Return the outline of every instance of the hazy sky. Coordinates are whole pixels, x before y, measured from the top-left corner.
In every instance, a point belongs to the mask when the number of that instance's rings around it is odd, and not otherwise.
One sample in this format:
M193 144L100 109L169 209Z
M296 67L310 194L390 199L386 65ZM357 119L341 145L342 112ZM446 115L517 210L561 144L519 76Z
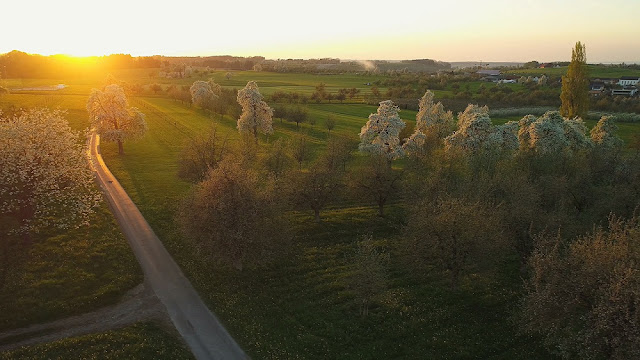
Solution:
M0 39L0 53L16 50L44 54L99 55L114 53L129 53L133 55L260 55L270 58L302 58L337 57L345 59L404 59L427 58L446 61L539 61L570 60L571 49L577 40L586 43L588 62L640 62L640 0L409 0L367 1L335 0L306 1L280 0L253 1L249 0L183 0L179 1L117 0L102 1L88 0L9 0L0 4L2 35Z

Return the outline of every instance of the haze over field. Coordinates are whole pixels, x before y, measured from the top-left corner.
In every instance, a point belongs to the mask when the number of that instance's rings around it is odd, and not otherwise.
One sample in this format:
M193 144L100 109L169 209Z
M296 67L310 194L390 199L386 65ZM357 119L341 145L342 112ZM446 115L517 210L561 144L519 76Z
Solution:
M0 54L16 49L46 55L61 53L80 56L125 53L136 55L210 55L229 54L242 56L261 55L270 58L308 58L331 57L354 59L405 59L430 58L445 61L569 61L567 50L578 40L588 45L589 62L636 62L640 60L640 38L633 20L640 12L640 2L635 0L587 1L572 0L560 1L551 0L525 1L491 0L480 2L474 0L417 2L412 0L352 2L329 0L303 5L293 0L277 0L269 2L223 2L188 0L175 4L166 4L148 0L134 1L116 0L99 5L78 0L64 0L56 1L33 0L3 3L3 28L12 30L0 45ZM25 23L25 13L30 21Z

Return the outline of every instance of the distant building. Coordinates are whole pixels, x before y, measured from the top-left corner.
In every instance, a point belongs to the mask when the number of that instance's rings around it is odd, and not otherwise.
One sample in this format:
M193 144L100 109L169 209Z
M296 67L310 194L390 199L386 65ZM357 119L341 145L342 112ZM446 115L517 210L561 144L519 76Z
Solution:
M483 75L483 80L488 81L495 81L493 82L500 80L501 71L499 70L478 70L476 73L479 75Z
M614 95L630 96L634 96L638 91L637 87L631 86L627 86L621 89L612 89L611 94Z
M640 80L640 78L638 77L622 76L624 77L621 77L617 84L623 86L633 86L637 85Z
M589 94L596 97L601 95L604 94L605 90L605 86L604 82L596 80L590 83L590 89Z
M593 81L596 82L601 82L605 84L606 85L614 85L618 84L619 80L618 78L597 78Z

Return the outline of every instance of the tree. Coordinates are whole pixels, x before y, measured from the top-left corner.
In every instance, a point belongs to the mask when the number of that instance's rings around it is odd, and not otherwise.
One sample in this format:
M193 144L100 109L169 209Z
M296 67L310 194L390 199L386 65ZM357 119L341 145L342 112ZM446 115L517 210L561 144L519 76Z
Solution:
M612 117L607 116L603 116L593 128L590 132L590 137L594 144L602 149L606 152L617 152L623 147L623 142L616 134L618 128Z
M445 137L450 134L454 127L454 118L451 111L445 111L441 102L434 104L434 95L431 91L427 90L419 102L419 110L416 116L416 125L413 133L402 146L406 152L417 156L424 155L424 149L435 144L430 144L434 142L439 142Z
M360 94L360 90L356 88L352 88L348 90L348 95L349 99L353 99L359 92Z
M353 260L354 270L349 279L349 286L356 294L360 302L360 314L363 316L368 316L369 310L369 304L377 297L383 294L388 286L388 276L389 254L378 248L370 236L366 236L357 245Z
M339 89L337 95L334 97L342 103L346 98L349 90L345 88L341 88L343 89Z
M588 70L586 62L586 51L585 46L578 41L572 51L572 59L567 71L567 74L562 77L562 82L561 99L562 103L560 111L562 116L566 118L571 118L578 117L585 118L587 114L589 103L589 85Z
M488 209L480 204L445 196L435 202L430 199L425 199L414 206L408 225L408 238L411 243L409 247L422 268L435 264L450 277L451 287L456 287L462 274L470 268L479 269L486 263L497 260L498 249L505 248L505 244L501 231L500 219Z
M305 135L298 135L293 139L292 146L292 153L293 157L299 165L299 169L303 168L302 167L302 163L308 159L309 155L309 150L310 152L309 145L307 139Z
M206 176L210 169L215 168L222 159L229 151L226 137L220 144L220 139L218 138L216 129L214 128L207 137L198 137L194 138L186 145L181 154L178 169L178 175L182 178L195 183L203 180Z
M231 265L241 271L245 264L259 263L269 260L276 251L276 242L278 246L278 251L282 251L282 242L287 239L285 232L287 228L283 221L276 195L269 184L262 184L256 172L232 157L227 157L214 169L210 170L205 180L197 186L192 194L185 199L179 214L179 220L184 232L196 241L199 247L208 255L215 259Z
M271 148L264 159L264 165L269 172L276 178L280 178L290 167L294 160L291 154L290 148L283 138L279 138L273 143Z
M142 137L147 129L144 114L134 107L129 107L127 99L122 88L119 85L113 84L105 87L103 91L97 89L93 89L89 97L87 104L87 110L90 117L91 125L104 140L117 142L118 146L119 154L124 154L123 146L123 142L128 139L132 139Z
M378 155L384 155L389 161L403 156L404 152L400 144L399 133L405 126L405 122L398 116L399 108L390 100L381 102L376 114L370 114L369 119L365 125L363 126L359 135L361 140L359 147L360 151L371 154Z
M387 156L383 154L372 154L367 160L366 164L355 174L355 178L351 182L356 189L363 197L372 199L378 205L378 215L384 218L384 207L390 198L396 195L400 188L400 179L401 173L393 170L391 167Z
M530 258L531 277L527 283L527 293L521 307L522 317L526 331L543 335L547 345L566 358L595 359L640 359L640 276L637 265L640 261L640 223L637 217L625 221L611 216L607 230L597 228L592 234L567 242L557 236L542 235L538 237L536 249Z
M161 91L163 90L161 85L157 83L153 83L155 84L150 85L150 89L156 94Z
M287 115L290 121L292 121L296 123L296 129L299 129L299 124L306 121L308 117L308 113L307 110L298 106L294 108L289 110Z
M100 198L95 190L93 173L89 168L86 156L86 149L81 144L78 134L73 133L64 117L64 112L38 109L20 113L12 117L4 117L0 114L0 289L16 249L23 249L29 245L31 234L55 228L64 229L74 228L86 223L93 208Z
M308 171L298 171L291 173L289 181L291 188L291 194L293 202L300 205L309 206L314 212L314 217L316 222L321 222L320 211L328 205L332 200L336 198L338 191L342 185L342 174L337 169L333 169L321 162L312 165Z
M212 109L214 101L219 97L215 94L209 82L201 81L195 81L190 88L191 95L193 104L200 107L204 109Z
M263 101L263 97L260 93L257 84L253 81L249 81L243 90L238 91L237 98L237 102L242 106L242 112L237 122L237 127L240 132L252 133L256 142L258 139L258 130L264 134L271 134L273 131L272 124L273 110Z
M325 120L325 125L329 133L334 129L336 124L335 117L332 115L328 115L326 121Z

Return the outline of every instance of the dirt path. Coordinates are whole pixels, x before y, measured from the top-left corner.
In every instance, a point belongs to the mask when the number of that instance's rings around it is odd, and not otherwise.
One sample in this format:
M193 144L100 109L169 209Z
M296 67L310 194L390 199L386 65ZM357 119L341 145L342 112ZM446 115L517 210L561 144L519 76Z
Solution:
M20 347L55 341L60 339L121 328L140 321L158 320L170 326L170 321L163 305L155 295L145 284L141 284L125 294L120 303L91 312L43 324L39 324L0 333L0 352L14 349Z
M195 357L199 359L247 359L246 355L215 316L207 307L146 221L136 206L106 166L99 152L99 137L93 133L90 140L90 151L97 180L102 188L123 233L129 242L145 275L145 283L147 283L164 306L173 324L187 344Z

